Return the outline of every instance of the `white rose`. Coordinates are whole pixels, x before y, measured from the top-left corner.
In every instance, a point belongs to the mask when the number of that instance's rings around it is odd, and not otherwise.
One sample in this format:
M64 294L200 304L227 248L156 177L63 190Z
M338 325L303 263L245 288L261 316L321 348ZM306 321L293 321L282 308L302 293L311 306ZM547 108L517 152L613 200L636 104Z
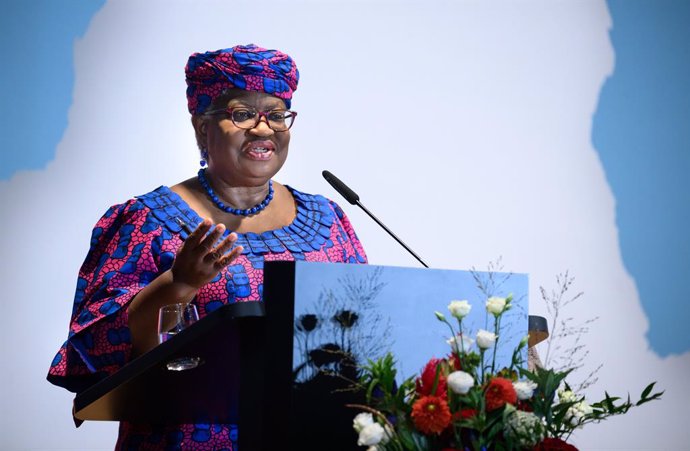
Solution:
M360 446L369 446L376 445L384 439L385 432L384 428L379 424L375 422L366 426L359 432L359 436L357 444Z
M457 336L449 338L446 342L451 346L453 352L457 352L458 348L462 348L463 352L468 353L471 347L474 342L474 340L469 337L463 336L459 334Z
M471 310L471 306L467 300L452 300L448 306L448 309L455 318L459 319L463 318L469 314Z
M518 399L523 401L531 398L537 386L537 384L532 381L519 381L513 383L514 388L517 394Z
M487 311L495 316L497 316L504 312L506 307L506 302L507 304L506 298L494 297L490 297L486 302L486 307Z
M447 380L448 385L454 393L459 394L467 394L472 386L474 386L474 381L473 377L469 374L463 371L456 371L448 375Z
M371 413L360 413L353 419L353 426L354 430L358 433L367 426L374 423L374 421Z
M477 332L476 339L476 343L479 348L484 350L489 348L494 345L497 338L496 334L482 329Z

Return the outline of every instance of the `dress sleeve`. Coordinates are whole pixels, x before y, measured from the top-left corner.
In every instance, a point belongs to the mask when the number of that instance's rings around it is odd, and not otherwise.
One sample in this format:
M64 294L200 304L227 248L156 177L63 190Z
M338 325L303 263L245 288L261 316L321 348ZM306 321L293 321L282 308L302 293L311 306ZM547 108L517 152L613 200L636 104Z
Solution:
M120 368L131 358L131 344L127 313L127 306L140 290L171 265L174 254L161 252L162 228L150 220L149 210L135 199L124 204L111 207L98 222L92 232L90 249L79 272L68 338L53 360L48 376L50 382L76 392L80 391Z
M349 263L354 263L367 264L368 262L366 254L362 245L356 234L352 225L349 219L339 205L330 199L329 204L336 216L340 234L345 239L342 241L347 241L352 245L353 253L346 262Z

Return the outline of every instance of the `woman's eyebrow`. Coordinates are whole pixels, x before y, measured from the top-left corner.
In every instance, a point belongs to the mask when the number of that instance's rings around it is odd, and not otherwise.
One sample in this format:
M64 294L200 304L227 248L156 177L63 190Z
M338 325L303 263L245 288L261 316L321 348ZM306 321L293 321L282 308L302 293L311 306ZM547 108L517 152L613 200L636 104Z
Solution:
M271 102L265 105L266 108L260 108L253 104L241 99L233 99L228 102L228 106L238 106L238 105L250 108L257 110L267 111L276 110L282 110L286 109L282 103L278 102Z
M241 105L249 107L254 107L248 103L247 102L240 99L233 99L228 102L229 107L231 105Z

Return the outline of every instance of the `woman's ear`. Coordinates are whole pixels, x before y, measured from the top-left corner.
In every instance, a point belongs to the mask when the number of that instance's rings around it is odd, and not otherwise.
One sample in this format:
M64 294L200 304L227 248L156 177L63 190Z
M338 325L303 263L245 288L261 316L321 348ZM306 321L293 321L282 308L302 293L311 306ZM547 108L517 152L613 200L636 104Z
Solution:
M207 144L207 122L203 116L199 115L193 115L191 118L192 124L194 128L198 147L201 151L207 147L206 142Z

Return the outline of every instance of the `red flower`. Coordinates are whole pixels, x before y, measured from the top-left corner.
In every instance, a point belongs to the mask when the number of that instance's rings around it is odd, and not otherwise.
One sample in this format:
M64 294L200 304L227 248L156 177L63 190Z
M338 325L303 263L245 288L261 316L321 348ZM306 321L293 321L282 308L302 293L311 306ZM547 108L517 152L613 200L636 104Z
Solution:
M432 358L426 365L416 383L416 390L419 395L427 396L431 395L436 396L447 397L447 384L442 365L444 361L441 359ZM436 390L432 393L434 382L436 379L437 368L439 368L439 375Z
M520 401L519 399L515 407L519 410L527 412L533 412L534 409L529 401Z
M477 411L474 409L463 409L459 412L458 413L460 418L463 419L469 419L474 417L477 415Z
M416 427L419 431L425 434L439 434L451 423L451 414L448 406L446 402L443 398L436 396L425 396L415 401L412 407L412 412L411 416Z
M494 410L503 407L506 403L515 404L517 401L517 396L511 380L499 377L495 377L490 381L488 386L485 391L486 409L488 411Z
M533 451L577 451L579 450L575 447L558 438L545 438L544 440L533 448Z
M455 354L451 354L447 359L449 366L452 371L460 371L462 368L460 360L459 360Z

